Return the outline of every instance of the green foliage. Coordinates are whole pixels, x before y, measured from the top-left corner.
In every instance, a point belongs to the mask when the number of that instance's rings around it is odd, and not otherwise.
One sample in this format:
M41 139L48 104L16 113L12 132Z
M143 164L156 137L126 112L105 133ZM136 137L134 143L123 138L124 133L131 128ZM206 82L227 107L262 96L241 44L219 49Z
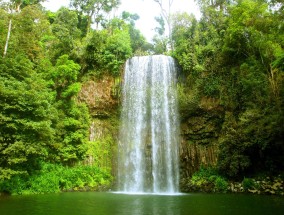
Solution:
M9 16L7 12L1 8L0 9L0 44L1 44L0 46L1 56L4 51L4 45L6 41L7 33L8 30Z
M274 68L278 68L281 69L282 73L284 70L284 53L282 50L282 53L278 53L276 57L277 57L276 59L272 64L272 65Z
M216 177L215 182L214 180L215 189L216 191L221 192L226 192L228 188L228 184L230 184L222 177Z
M54 105L58 109L57 116L57 120L55 123L56 135L50 151L50 159L62 162L66 164L72 165L76 162L84 158L86 151L86 145L88 136L89 114L86 105L78 103L75 99L81 88L81 84L77 82L80 66L73 61L68 59L68 55L64 55L59 57L51 73L51 77L53 81L52 87L56 92L56 100Z
M105 49L106 39L108 35L106 30L102 30L104 31L95 31L88 35L86 39L86 43L84 57L85 62L86 66L85 65L87 71L83 72L99 70L98 71L102 70L103 64L103 56L102 56Z
M93 159L97 166L110 170L114 138L114 134L108 131L100 138L89 142L90 113L87 106L77 99L81 89L81 80L94 75L100 77L104 75L119 76L126 59L134 55L144 55L150 50L159 54L167 52L168 38L163 36L165 25L164 20L160 18L156 19L159 24L153 46L149 45L143 36L135 27L135 22L139 17L135 14L124 12L121 17L106 21L104 15L120 3L115 0L72 0L71 4L76 11L62 8L55 13L43 12L38 0L9 1L11 7L18 10L14 14L1 1L0 18L0 48L2 57L7 36L9 21L13 21L7 55L0 58L0 177L1 189L16 193L36 193L59 192L59 190L82 189L87 186L94 187L109 183L109 177L94 167L81 167L75 166L87 157ZM189 117L217 109L224 118L220 120L220 133L214 135L219 146L217 169L223 175L234 178L242 178L246 175L260 171L267 171L272 175L284 170L284 148L283 144L284 128L284 96L283 49L284 45L283 4L279 0L269 1L216 1L200 0L199 2L202 13L201 20L185 13L175 14L168 23L172 23L170 39L172 55L176 58L182 70L179 77L181 82L178 87L179 103L182 120L186 121ZM205 185L217 191L226 191L227 181L215 172L202 170L193 176L192 181L195 185ZM103 26L102 30L94 30L90 28L92 21ZM203 111L204 101L214 101L214 105ZM244 180L243 185L248 189L252 186L248 180ZM49 161L63 164L69 167L52 164L42 164ZM280 3L278 7L271 9L276 3Z
M220 85L221 81L219 77L215 75L211 74L213 75L209 75L202 79L202 84L199 85L203 87L200 87L205 96L206 96L210 97L215 98L213 97L218 98L220 93Z
M36 166L39 159L44 159L47 155L47 149L53 138L54 130L52 127L52 122L53 118L51 113L57 111L52 107L53 95L47 87L47 83L34 71L32 62L24 56L20 55L12 59L0 59L0 68L1 72L0 79L0 101L1 99L0 108L0 163L1 167L0 178L1 180L10 178L12 175L26 173L30 171Z
M131 43L129 34L127 28L121 30L119 29L110 29L113 31L109 32L108 30L96 31L92 32L87 39L86 43L87 43L84 56L87 65L86 69L90 71L95 70L95 72L98 76L105 73L109 73L113 76L118 76L125 61L127 59L132 55Z
M89 135L90 115L88 107L77 98L81 90L81 81L86 73L90 74L119 76L125 60L132 55L132 49L144 51L145 39L134 26L133 22L139 18L135 15L125 14L124 18L129 21L116 18L107 22L103 30L93 31L89 28L93 17L97 24L103 22L102 12L108 12L120 2L119 1L73 1L75 8L82 6L82 13L63 8L54 13L44 11L37 1L20 1L10 1L13 5L5 5L1 1L0 18L0 49L3 54L8 31L9 22L12 21L12 29L9 41L7 54L0 58L0 175L1 189L14 193L36 193L57 192L62 189L82 189L87 186L92 188L96 188L101 185L109 185L109 171L111 167L111 152L114 140L111 133L100 140L89 142ZM108 171L102 171L93 167L76 167L78 163L82 162L89 156L93 156L98 166L108 169ZM39 165L46 162L57 163L59 165L49 164ZM11 12L8 7L15 9ZM62 172L64 178L59 177Z
M112 35L110 35L107 39L106 44L106 48L103 55L104 59L105 64L106 62L105 68L109 71L111 71L112 75L117 76L118 76L122 65L124 64L125 60L129 58L132 54L132 52L130 38L128 31L128 29L126 29L122 31L120 30L115 30Z
M202 101L209 99L215 99L218 110L223 112L225 117L222 121L222 127L217 139L219 150L217 167L220 173L232 178L241 178L246 175L264 171L274 174L283 170L284 149L283 144L284 126L283 109L284 100L283 81L283 38L284 34L282 21L283 15L281 7L271 10L272 2L268 1L256 1L248 0L231 2L227 1L199 1L203 17L199 21L187 14L175 14L173 18L172 37L174 44L173 56L177 59L182 69L182 87L179 91L181 114L186 117L200 114L200 112L193 113L196 107L202 107Z
M8 49L7 56L12 57L17 55L22 54L28 57L32 62L37 62L43 57L44 53L43 45L41 41L46 35L50 35L49 26L48 21L40 9L38 5L25 6L20 13L13 14L12 18L12 28L15 30L12 30L9 43Z
M154 54L166 54L167 51L168 39L167 37L161 36L156 35L156 37L155 35L153 39L154 45L153 50Z
M54 87L57 92L57 98L60 98L62 93L66 90L72 85L76 83L78 76L80 68L80 65L77 64L73 61L68 59L69 57L68 55L64 55L59 57L53 70L51 74L52 78L54 82Z
M65 164L74 165L78 161L82 160L86 154L88 137L89 115L87 107L83 104L78 104L73 102L69 102L69 104L65 104L58 101L57 107L61 109L58 115L59 119L64 119L57 122L56 127L57 137L56 135L55 141L52 146L52 151L50 159L60 161Z
M134 54L139 56L144 55L148 55L148 52L151 47L151 44L148 43L145 38L141 33L135 26L135 21L139 19L139 17L137 14L133 14L124 11L122 14L122 19L127 23L128 23L129 34L130 38L132 51Z
M86 154L87 158L84 162L90 164L94 163L95 165L108 171L113 170L113 162L115 162L116 158L117 142L116 138L118 134L119 126L119 118L114 112L109 118L103 119L93 119L91 125L90 140L87 145L87 152Z
M79 22L79 18L76 12L63 7L59 10L58 10L53 18L52 24L51 26L53 34L54 35L51 42L52 42L52 59L57 59L59 56L68 54L69 55L74 59L78 58L80 53L79 54L77 50L80 43L80 40L82 32L81 31L78 27Z
M189 116L195 113L199 107L199 102L200 98L199 96L199 92L197 89L193 89L187 85L180 84L177 86L178 94L178 101L180 114L184 117Z
M250 190L248 189L253 189L255 187L255 183L253 179L249 178L244 178L242 182L243 189L246 191Z
M70 5L76 9L79 12L83 14L87 14L88 17L87 32L89 32L91 27L92 21L93 19L97 25L103 20L105 15L120 4L120 0L71 0Z
M42 163L41 170L34 172L30 177L24 176L17 176L5 181L0 183L0 191L4 191L13 194L36 194L53 193L57 193L62 191L79 190L96 190L102 187L106 187L110 186L112 179L110 173L95 166L85 166L65 167L61 165L56 164Z
M162 36L164 34L165 30L165 24L164 20L162 16L158 17L155 17L155 21L159 23L159 26L155 28L155 30L158 34L158 35Z
M115 141L111 135L109 134L107 135L104 136L106 137L101 138L98 140L94 141L90 141L88 144L87 156L92 159L92 163L93 162L99 167L107 169L111 169L112 167L112 155L111 157L112 151L112 146L114 145L114 141Z
M228 188L228 183L226 180L226 179L219 175L218 174L215 169L211 168L200 168L200 170L194 174L190 180L190 184L196 188L194 189L200 190L212 192L212 191L217 192L226 192Z

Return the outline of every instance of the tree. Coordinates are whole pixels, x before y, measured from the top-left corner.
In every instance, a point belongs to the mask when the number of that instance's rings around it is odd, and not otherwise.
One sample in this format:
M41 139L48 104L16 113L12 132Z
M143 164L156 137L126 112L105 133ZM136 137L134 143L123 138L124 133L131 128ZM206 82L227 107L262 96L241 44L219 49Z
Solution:
M34 169L38 168L39 162L47 158L49 147L53 140L54 130L52 127L53 116L56 111L53 107L52 103L54 98L52 93L47 86L48 83L34 69L34 65L28 58L23 55L18 55L11 58L0 59L0 101L1 99L0 108L0 181L11 178L14 175L31 173Z
M5 57L7 53L10 38L12 26L12 14L17 13L19 13L21 9L22 8L28 5L37 4L37 3L45 1L46 0L11 0L7 3L8 2L1 3L6 6L6 7L10 12L11 16L9 20L7 35L5 46L3 54L3 57Z
M73 60L69 60L69 55L63 55L58 58L55 66L52 70L50 75L53 82L52 86L56 93L56 97L55 106L58 111L58 120L55 124L56 133L56 137L51 147L50 160L60 161L62 164L73 165L78 161L83 159L87 150L86 145L88 138L89 115L87 107L83 104L80 104L76 99L76 97L80 91L82 85L78 82L78 78L80 67L80 65L76 64Z
M9 1L11 6L12 6L12 8L19 12L21 9L29 5L40 4L38 3L43 2L47 0L11 0Z
M52 52L52 58L54 62L60 55L68 54L74 59L78 58L79 54L75 52L78 48L78 44L81 45L80 43L82 33L78 27L79 25L79 20L76 11L73 11L66 8L60 8L56 13L53 22L51 26L52 32L55 38L52 41L52 47L50 47L50 48Z
M139 18L140 17L136 14L132 14L128 12L124 11L122 14L122 20L129 24L128 25L129 32L131 43L132 52L135 54L137 53L138 55L142 53L147 53L147 50L148 52L150 48L150 44L146 41L145 37L141 34L140 30L138 30L135 26L135 20L136 22Z
M249 0L237 1L222 1L200 0L202 15L200 21L186 14L174 14L172 21L173 25L172 36L175 48L173 54L178 61L183 71L183 78L181 94L183 109L200 106L203 99L215 99L216 104L221 112L223 111L222 126L217 140L219 149L217 167L221 173L234 178L259 171L266 171L272 175L284 169L283 163L284 147L283 139L284 133L283 120L284 87L283 62L283 37L284 33L281 21L281 7L271 9L271 1L260 0L256 1Z
M90 33L86 39L86 45L83 56L85 65L84 72L90 72L94 73L98 76L105 74L109 74L113 76L118 76L126 59L127 59L132 55L131 42L128 27L123 21L117 18L114 18L104 25L107 28L100 31L95 31Z
M174 0L164 0L166 1L160 0L154 0L159 6L161 10L161 18L166 20L168 33L168 37L170 46L170 49L173 50L172 37L172 27L171 22L172 17L171 8ZM156 21L160 22L162 21L160 21L156 19Z
M159 24L159 26L155 28L155 30L157 34L155 34L152 40L153 42L153 52L156 54L165 54L168 50L169 39L168 37L164 35L165 31L165 24L164 20L162 16L158 17L155 17L155 21Z
M120 4L120 0L70 0L70 5L82 13L87 15L88 19L87 32L89 32L91 27L92 21L94 21L98 28L98 25L101 21L103 18L103 13L107 13L109 12Z
M11 54L19 52L23 53L29 57L33 62L40 60L44 57L44 54L46 42L45 39L51 35L49 23L45 15L41 10L41 8L37 5L32 5L24 8L22 10L14 19L14 24L18 27L14 28L14 33L12 38L11 36L11 40L13 40L13 47L11 43L12 50L10 50Z

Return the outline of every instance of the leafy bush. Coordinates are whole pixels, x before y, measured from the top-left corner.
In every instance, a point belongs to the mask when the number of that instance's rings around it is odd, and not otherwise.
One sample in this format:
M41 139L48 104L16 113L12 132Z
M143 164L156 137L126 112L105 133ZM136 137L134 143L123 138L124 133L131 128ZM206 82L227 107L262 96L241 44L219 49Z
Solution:
M25 188L26 187L25 180L24 181L25 177L24 176L16 175L9 180L5 180L1 182L0 183L0 192L5 192L13 194L21 194L22 192Z
M218 174L215 169L211 168L201 168L200 170L193 175L190 181L191 186L195 187L195 190L210 192L226 192L228 187L228 183L226 180L226 179L219 175Z
M109 172L101 169L95 166L83 166L67 167L60 165L56 164L42 163L42 169L36 173L28 177L27 175L23 176L17 176L8 180L4 181L0 183L0 191L4 191L13 194L34 194L53 193L57 193L61 191L80 190L96 190L102 187L107 187L111 185L112 178Z
M86 39L86 47L84 51L84 60L86 63L86 71L91 72L95 75L99 77L100 75L108 73L113 76L119 76L122 67L124 63L132 54L130 35L128 33L128 29L124 27L121 29L113 29L109 31L105 29L100 31L95 31L90 34Z
M228 187L228 182L222 177L218 176L214 182L215 188L216 191L221 192L226 192L226 191Z
M248 189L253 189L255 185L255 183L253 179L249 178L244 178L242 182L242 185L245 191L250 190Z

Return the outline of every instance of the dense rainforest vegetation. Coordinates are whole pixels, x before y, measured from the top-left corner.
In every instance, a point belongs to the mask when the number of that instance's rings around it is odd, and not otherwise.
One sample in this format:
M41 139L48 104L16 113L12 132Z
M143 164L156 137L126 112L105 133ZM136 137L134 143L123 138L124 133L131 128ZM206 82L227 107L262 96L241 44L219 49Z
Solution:
M119 115L120 79L125 61L134 55L165 54L173 56L179 65L179 106L182 124L191 124L197 116L205 119L202 126L206 128L199 138L193 139L201 129L190 130L185 141L187 145L196 144L206 147L213 144L217 146L217 161L207 173L203 168L195 177L207 175L219 175L229 180L241 180L245 177L253 177L259 175L274 176L283 174L284 164L284 8L282 0L198 0L202 16L198 21L193 15L185 13L163 13L156 17L157 27L152 43L148 42L135 25L138 15L127 11L109 20L107 14L119 6L120 0L70 0L70 8L62 8L55 12L48 11L41 6L41 0L16 0L0 1L0 188L0 192L7 192L16 194L57 192L63 190L91 189L96 190L110 187L113 180L114 157ZM104 103L98 113L89 100L81 95L86 95L86 85L100 88L101 94L111 90L112 102ZM105 128L106 134L100 139L91 138L95 124ZM154 5L162 0L154 0Z

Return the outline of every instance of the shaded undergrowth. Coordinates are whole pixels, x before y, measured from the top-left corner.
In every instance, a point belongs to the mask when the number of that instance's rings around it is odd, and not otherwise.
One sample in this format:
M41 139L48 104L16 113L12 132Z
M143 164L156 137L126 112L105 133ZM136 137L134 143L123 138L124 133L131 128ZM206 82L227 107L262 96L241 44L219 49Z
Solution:
M110 171L101 169L95 166L82 166L68 167L57 164L44 163L39 171L35 171L30 175L19 175L0 183L0 192L5 192L13 195L30 194L58 193L64 191L91 191L104 190L108 189L112 181L112 177Z

